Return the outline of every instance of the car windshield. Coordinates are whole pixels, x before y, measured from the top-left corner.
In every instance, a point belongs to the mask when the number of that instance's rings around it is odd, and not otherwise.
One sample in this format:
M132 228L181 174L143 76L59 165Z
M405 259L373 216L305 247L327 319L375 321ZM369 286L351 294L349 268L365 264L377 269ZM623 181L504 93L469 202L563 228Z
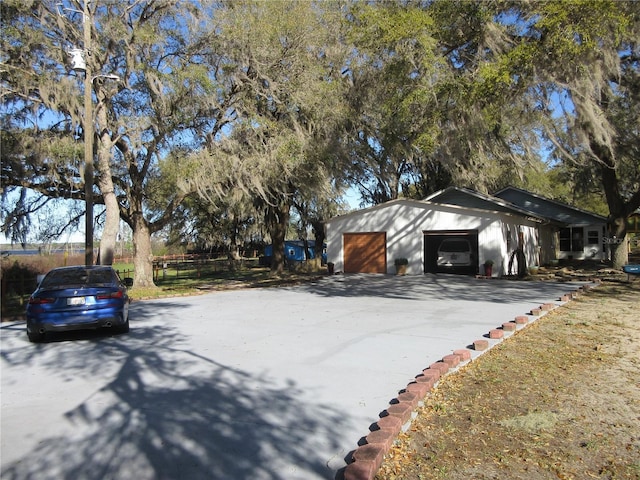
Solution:
M440 247L439 251L452 252L470 252L470 247L468 242L464 240L446 240L448 241L443 241Z
M52 270L42 281L41 287L46 288L53 287L79 285L84 285L105 284L112 283L113 279L110 269L100 269L70 268L66 269Z

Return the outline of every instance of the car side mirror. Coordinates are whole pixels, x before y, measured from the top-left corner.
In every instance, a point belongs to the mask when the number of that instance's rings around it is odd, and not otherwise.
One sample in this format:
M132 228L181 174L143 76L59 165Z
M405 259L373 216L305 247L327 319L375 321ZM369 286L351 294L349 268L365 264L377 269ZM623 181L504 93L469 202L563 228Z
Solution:
M124 285L128 288L132 287L134 283L133 278L127 277L123 279L123 281Z

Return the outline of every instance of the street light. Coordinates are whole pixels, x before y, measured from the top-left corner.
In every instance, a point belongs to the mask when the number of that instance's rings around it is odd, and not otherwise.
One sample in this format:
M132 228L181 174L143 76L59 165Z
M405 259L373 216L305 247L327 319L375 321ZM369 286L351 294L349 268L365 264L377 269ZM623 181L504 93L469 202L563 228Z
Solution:
M84 139L84 161L85 165L84 172L86 210L85 215L85 266L93 266L93 193L94 173L93 150L93 137L92 84L95 79L101 77L119 80L117 74L91 76L90 64L85 57L90 55L91 47L91 27L88 6L88 0L84 0L83 11L72 10L82 14L83 20L84 49L73 48L68 52L71 57L72 69L76 71L83 71L85 75L84 80L84 117L83 121Z
M84 117L83 121L84 141L84 158L85 166L84 173L86 210L85 215L85 265L90 267L93 263L93 187L94 175L93 152L92 85L92 77L90 69L90 64L84 56L90 54L91 46L91 29L88 5L88 0L84 0L82 11L64 8L62 3L57 4L60 15L65 10L81 13L83 17L83 27L84 49L74 48L68 52L71 57L73 71L83 71L85 75L84 80Z
M93 129L92 96L92 84L90 68L87 61L85 67L84 94L84 107L85 113L83 129L84 129L85 143L84 151L85 163L85 200L86 204L85 223L85 265L89 266L93 264L93 190L94 176L93 153ZM89 53L91 46L91 28L89 21L88 0L85 0L83 7L83 24L84 46L85 52Z

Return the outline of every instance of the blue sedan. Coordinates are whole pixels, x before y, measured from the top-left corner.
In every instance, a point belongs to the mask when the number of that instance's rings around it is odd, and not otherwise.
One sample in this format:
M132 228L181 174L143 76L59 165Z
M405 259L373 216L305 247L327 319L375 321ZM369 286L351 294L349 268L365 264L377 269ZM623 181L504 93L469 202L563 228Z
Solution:
M31 342L43 341L47 332L57 332L86 329L109 328L118 333L125 333L129 331L128 313L130 300L126 288L132 285L131 279L121 280L115 270L109 266L73 266L53 269L44 277L30 298L26 311L27 327L27 336Z

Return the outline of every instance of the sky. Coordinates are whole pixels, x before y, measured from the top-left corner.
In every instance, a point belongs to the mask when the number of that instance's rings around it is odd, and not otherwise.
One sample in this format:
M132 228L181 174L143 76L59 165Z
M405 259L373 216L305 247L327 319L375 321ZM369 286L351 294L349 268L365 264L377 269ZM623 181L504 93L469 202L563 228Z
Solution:
M84 243L85 239L84 218L79 221L79 228L75 231L66 232L53 243ZM348 204L351 210L360 210L360 195L354 187L348 189L343 198ZM32 220L34 224L33 233L27 239L28 243L38 243L35 232L39 230L37 217L33 216ZM5 248L11 244L10 239L3 235L0 235L0 242ZM97 228L95 234L95 241L100 240L100 232ZM122 221L121 230L129 228ZM94 213L98 214L100 206L95 206L97 211ZM19 248L19 245L15 245L14 248Z

